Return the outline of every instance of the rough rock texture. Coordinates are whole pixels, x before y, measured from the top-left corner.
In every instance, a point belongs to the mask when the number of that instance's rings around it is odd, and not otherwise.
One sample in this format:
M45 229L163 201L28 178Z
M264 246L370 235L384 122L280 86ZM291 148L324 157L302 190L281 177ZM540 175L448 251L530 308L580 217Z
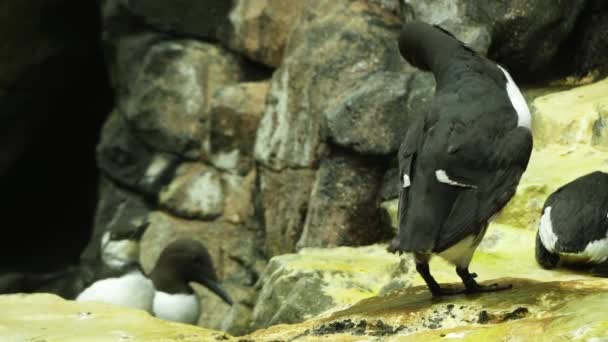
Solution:
M176 153L194 159L208 156L210 127L209 113L211 98L215 91L226 85L236 82L242 77L238 57L216 46L191 40L182 41L166 41L155 44L148 49L137 74L130 84L131 89L129 98L121 102L120 107L138 136L151 146L161 151Z
M435 84L431 75L427 73L407 73L379 72L362 78L360 83L355 84L351 90L335 98L332 102L332 109L325 113L331 138L335 143L363 154L387 155L397 150L403 138L403 134L407 129L412 117L423 115L432 97L432 91Z
M373 243L383 237L384 233L380 225L379 214L377 207L377 193L382 177L381 169L371 161L337 154L325 160L317 172L313 187L303 232L297 244L297 248L308 247L329 247L345 245L363 245Z
M252 285L260 271L260 267L257 263L257 243L256 232L243 227L224 222L206 222L180 219L159 211L154 211L149 216L149 226L142 238L140 260L144 271L150 271L164 247L176 239L188 237L200 240L207 248L214 262L219 279L225 281L246 285Z
M255 332L242 338L258 341L288 340L295 341L316 341L320 340L359 341L365 340L382 341L442 341L454 339L470 341L500 340L506 338L525 341L541 336L546 340L577 339L592 341L600 341L605 338L608 323L602 309L608 303L607 282L597 279L590 279L560 282L543 282L513 278L504 278L499 280L514 282L514 289L484 296L455 296L439 300L433 299L422 286L395 292L383 297L375 297L364 300L346 309L293 325L280 325Z
M150 196L156 195L160 189L170 178L176 166L177 159L169 154L156 152L135 137L126 119L119 112L114 111L108 118L102 130L100 141L97 148L97 163L102 172L109 178L125 187L139 191Z
M488 52L489 57L508 66L510 70L522 76L539 71L544 71L556 53L560 45L567 37L574 27L577 18L585 6L585 1L579 0L571 1L563 0L559 1L543 0L532 3L525 0L517 0L506 3L494 1L481 3L471 2L477 6L471 16L477 20L489 23L492 39L492 43Z
M290 35L283 62L273 76L266 110L258 131L255 149L256 159L264 165L275 169L313 167L317 166L325 147L327 129L323 114L338 105L333 100L351 92L360 81L378 72L403 72L407 67L398 54L395 39L400 26L399 18L385 11L375 3L341 1L328 2L314 1L308 3L301 20ZM337 54L336 51L349 51L349 54ZM391 101L385 100L386 105L390 105ZM399 85L404 83L398 79Z
M295 1L287 2L280 0L237 0L229 16L229 25L220 38L227 46L258 62L275 67L281 64L287 39L293 25L297 23L298 19L306 5L307 1Z
M570 145L592 145L598 148L608 149L605 139L608 134L608 99L606 95L608 91L608 78L604 80L588 85L550 94L536 98L531 104L533 115L534 142L536 147L543 147L551 144Z
M260 184L262 208L264 216L265 232L265 251L268 256L273 256L293 252L296 244L301 235L305 222L312 187L315 177L315 171L307 169L295 170L288 169L278 172L265 168L261 168Z
M260 279L261 291L254 309L254 323L256 327L264 327L281 322L300 322L308 316L319 314L319 317L331 317L338 310L357 302L352 308L363 303L377 301L384 304L375 307L378 312L389 306L383 298L395 298L395 293L402 293L405 300L421 297L427 300L430 295L426 287L404 290L412 286L424 286L424 282L415 270L413 261L410 256L399 257L386 251L386 244L364 247L342 247L325 249L305 248L297 253L274 257ZM478 281L493 281L505 277L501 282L510 282L515 278L525 276L527 280L516 280L515 290L526 293L526 283L543 282L547 284L566 284L570 281L592 279L584 274L571 271L549 271L539 267L532 256L536 232L499 224L491 224L486 237L475 254L470 269L478 274ZM434 278L440 283L459 282L453 266L440 258L432 258L430 265ZM441 328L441 322L417 321L410 327L416 331L421 328L429 328L429 324L434 323ZM498 310L492 305L502 305L503 300L499 299L483 308L491 312ZM417 308L431 312L437 308L422 302ZM316 302L311 306L300 305L303 300L300 296ZM533 293L527 300L537 300ZM304 289L299 283L305 283L310 286ZM495 296L481 296L478 298L492 298ZM334 302L330 309L326 302ZM390 214L396 217L396 208ZM403 320L410 316L403 315Z
M119 233L126 232L134 232L148 223L149 204L141 197L136 194L121 188L112 182L103 177L100 179L99 192L99 201L96 209L94 225L92 235L88 245L82 254L82 260L94 261L99 258L101 237L105 231L111 231Z
M8 295L0 296L0 305L3 309L3 313L0 317L0 341L59 341L64 342L133 340L145 342L159 341L174 342L217 341L230 341L232 337L222 332L157 319L143 311L115 306L103 303L67 301L51 294L35 294L31 295Z
M546 0L531 2L524 0L505 2L496 1L482 2L466 0L453 1L445 0L424 1L414 0L405 0L405 11L410 12L412 17L444 27L462 39L476 50L505 65L518 76L530 78L529 74L545 71L561 45L572 31L578 16L584 8L585 2L581 0L573 1L556 1Z
M262 287L253 312L253 327L258 328L281 323L295 323L311 317L331 308L340 307L377 294L388 283L397 279L407 282L414 269L409 265L402 264L399 258L389 253L382 246L369 246L360 248L344 247L330 249L310 248L303 249L296 254L286 254L272 258L262 276L258 285Z
M264 111L269 84L266 80L258 82L247 82L225 87L216 92L212 99L210 111L211 128L210 147L210 159L214 166L224 170L235 171L241 174L247 173L253 166L253 148L258 125Z
M181 217L190 218L196 218L206 220L215 218L223 214L224 194L220 174L212 168L198 163L184 163L178 168L172 181L161 193L159 197L159 202L161 206Z
M453 34L475 50L485 55L491 43L491 37L489 27L483 22L478 22L469 17L469 8L477 8L473 5L470 5L471 1L465 0L435 0L431 1L411 0L402 0L402 15L406 21L414 19L423 21L434 25L438 25L448 30Z
M154 29L170 33L177 35L190 36L205 40L215 40L220 34L227 24L228 15L232 7L233 1L227 0L208 0L204 1L186 0L177 0L169 2L163 1L133 0L119 0L120 3L127 8L135 16Z

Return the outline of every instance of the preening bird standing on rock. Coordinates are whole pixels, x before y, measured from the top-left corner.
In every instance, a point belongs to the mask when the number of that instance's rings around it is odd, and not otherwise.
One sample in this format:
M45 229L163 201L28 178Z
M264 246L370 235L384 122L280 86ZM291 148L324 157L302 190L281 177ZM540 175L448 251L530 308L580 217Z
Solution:
M497 64L472 50L444 29L421 22L414 21L404 25L399 40L399 51L403 58L419 69L432 72L436 81L435 95L427 113L409 128L398 154L401 183L398 212L399 231L389 247L389 251L413 253L417 270L434 296L464 293L484 292L508 289L511 285L482 285L475 282L476 273L470 273L468 268L474 252L484 235L489 222L510 200L528 163L533 143L531 132L531 116L525 100L508 72ZM437 254L456 266L456 272L464 284L464 289L441 287L432 276L428 264L433 254Z

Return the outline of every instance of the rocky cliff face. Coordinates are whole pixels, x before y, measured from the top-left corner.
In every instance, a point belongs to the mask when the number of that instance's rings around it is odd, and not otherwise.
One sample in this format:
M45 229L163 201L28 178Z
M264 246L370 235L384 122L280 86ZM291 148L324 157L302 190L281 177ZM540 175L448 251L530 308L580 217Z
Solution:
M104 0L100 2L103 45L115 101L101 132L95 155L101 176L95 226L85 257L95 259L101 233L113 225L144 221L149 225L141 243L141 264L149 271L165 245L179 237L197 238L209 248L221 280L238 304L229 307L202 288L197 289L205 308L199 324L239 335L280 323L297 323L326 311L350 305L359 300L418 284L410 259L388 255L381 244L393 235L396 190L395 153L410 122L424 113L435 87L432 75L414 69L399 57L396 41L402 22L414 17L447 28L475 49L504 64L517 80L541 80L526 93L534 113L534 132L536 148L517 195L496 221L507 227L489 235L482 255L492 260L514 244L531 253L517 267L534 273L532 235L544 197L558 186L591 169L606 168L605 82L550 95L546 76L588 76L587 82L606 75L605 55L604 34L600 29L607 8L596 1L503 2L395 0L301 0L288 2L283 0L153 1ZM549 272L538 276L515 273L512 266L482 266L483 277L523 277L543 281ZM363 326L358 319L345 333L382 329ZM302 338L324 335L320 330L301 330ZM518 280L522 284L542 292L542 283ZM567 47L577 45L577 59L568 58ZM574 42L573 33L583 34L586 42ZM410 322L395 320L393 330ZM514 228L526 231L518 240ZM494 309L492 318L503 317ZM515 256L507 253L501 262ZM575 279L565 276L555 281Z

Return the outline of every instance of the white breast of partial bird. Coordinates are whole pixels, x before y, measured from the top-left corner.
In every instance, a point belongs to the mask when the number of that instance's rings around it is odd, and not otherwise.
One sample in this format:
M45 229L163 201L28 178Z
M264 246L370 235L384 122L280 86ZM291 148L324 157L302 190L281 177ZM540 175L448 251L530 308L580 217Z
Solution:
M185 323L194 324L197 322L200 311L200 305L198 297L194 294L171 294L161 291L156 291L156 294L154 298L153 311L155 316L162 319Z
M134 308L141 309L152 313L154 294L154 287L151 281L147 278L139 271L135 270L120 277L103 279L94 283L78 295L76 301L95 301L102 302Z

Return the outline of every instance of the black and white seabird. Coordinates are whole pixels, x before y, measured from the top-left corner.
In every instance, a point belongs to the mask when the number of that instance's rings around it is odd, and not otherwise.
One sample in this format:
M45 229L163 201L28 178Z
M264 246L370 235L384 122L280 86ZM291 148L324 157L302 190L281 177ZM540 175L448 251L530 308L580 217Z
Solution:
M536 260L543 267L549 269L557 267L560 263L564 265L588 264L594 266L593 274L608 277L608 173L597 171L578 178L571 182L564 185L551 194L545 201L536 240Z
M156 264L148 276L142 271L137 257L130 259L124 257L134 255L130 253L115 253L121 257L105 256L104 260L111 260L113 267L119 267L125 273L119 276L98 280L77 296L77 301L99 301L144 310L160 318L190 324L195 324L200 314L199 300L188 283L197 282L207 287L231 306L232 301L224 289L219 285L211 257L206 249L200 242L190 239L180 239L172 242L161 252ZM121 250L116 248L113 252ZM121 246L129 246L127 243Z
M526 169L532 148L531 115L525 100L508 72L494 62L475 52L442 28L417 21L405 23L399 39L399 51L404 59L419 69L432 72L436 81L435 95L426 115L409 128L398 154L401 183L398 211L399 231L389 247L389 251L413 253L417 270L425 281L433 295L494 291L508 289L511 285L480 285L475 280L476 274L469 272L468 268L474 252L484 235L489 222L507 203L514 194L522 174ZM464 289L441 287L431 275L428 263L433 254L437 254L456 266L456 271L465 285Z
M154 285L156 292L154 297L153 308L154 315L162 319L192 324L196 323L200 313L200 302L189 283L194 282L202 284L221 298L227 304L232 305L232 299L219 284L213 265L212 259L207 250L200 242L190 239L181 239L175 241L163 250L156 265L149 275Z

